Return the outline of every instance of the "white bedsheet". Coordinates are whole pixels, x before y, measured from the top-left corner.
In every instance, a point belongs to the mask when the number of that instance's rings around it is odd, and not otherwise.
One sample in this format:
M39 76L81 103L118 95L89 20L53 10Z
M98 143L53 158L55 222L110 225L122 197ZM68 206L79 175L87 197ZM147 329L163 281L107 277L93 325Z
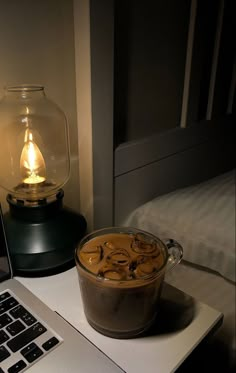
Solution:
M136 209L125 221L123 225L139 228L152 233L158 236L162 239L168 238L172 238L176 240L183 246L184 252L184 259L192 263L206 267L219 273L226 278L234 282L236 281L235 270L235 169L205 182L158 197Z

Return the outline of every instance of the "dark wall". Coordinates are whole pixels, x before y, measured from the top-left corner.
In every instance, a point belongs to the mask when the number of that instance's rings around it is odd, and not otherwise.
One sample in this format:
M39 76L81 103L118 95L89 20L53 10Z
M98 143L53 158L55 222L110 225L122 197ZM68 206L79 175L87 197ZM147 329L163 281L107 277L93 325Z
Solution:
M115 145L132 140L139 139L180 126L187 50L189 26L191 17L191 0L182 0L178 1L168 0L116 0L114 13L115 17L114 70L114 114ZM217 59L217 66L214 98L212 108L212 118L216 118L227 113L228 99L233 68L235 49L232 38L234 21L233 4L234 0L199 0L197 3L194 32L187 114L187 125L206 119L214 55L215 41L218 30L221 13L223 14L219 53Z
M171 0L161 1L154 0L140 1L128 1L122 0L116 2L115 15L115 114L118 142L127 141L131 139L141 138L154 132L175 127L179 124L180 119L186 54L186 46L188 31L190 0L176 1Z

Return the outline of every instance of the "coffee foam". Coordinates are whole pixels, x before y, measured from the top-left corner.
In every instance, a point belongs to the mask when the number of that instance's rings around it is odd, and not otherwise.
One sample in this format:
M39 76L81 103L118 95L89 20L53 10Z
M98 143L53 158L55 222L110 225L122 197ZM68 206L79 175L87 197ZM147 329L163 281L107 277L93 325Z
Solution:
M79 260L83 267L93 274L102 279L109 280L123 280L142 279L157 272L163 266L164 262L163 249L162 251L161 245L158 241L141 233L136 234L114 233L110 233L96 237L85 243L79 252Z

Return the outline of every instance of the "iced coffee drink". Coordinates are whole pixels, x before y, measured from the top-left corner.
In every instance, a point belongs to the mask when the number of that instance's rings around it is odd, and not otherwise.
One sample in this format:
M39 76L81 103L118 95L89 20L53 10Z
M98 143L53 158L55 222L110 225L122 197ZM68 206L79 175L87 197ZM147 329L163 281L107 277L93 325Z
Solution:
M128 338L133 337L143 332L150 327L156 316L158 308L157 305L160 294L165 271L165 267L168 259L168 252L164 244L157 238L147 233L132 229L108 228L96 232L86 237L81 243L76 252L76 262L79 275L80 286L86 318L91 325L101 333L114 338Z

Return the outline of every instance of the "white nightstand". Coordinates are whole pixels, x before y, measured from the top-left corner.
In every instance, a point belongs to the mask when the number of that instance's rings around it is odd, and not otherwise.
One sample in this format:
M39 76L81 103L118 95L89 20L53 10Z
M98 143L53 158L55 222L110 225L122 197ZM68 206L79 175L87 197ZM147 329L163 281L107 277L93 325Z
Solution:
M219 327L223 319L223 315L216 310L206 305L195 300L188 295L169 285L165 284L163 291L162 302L158 321L158 325L153 327L147 335L139 338L123 340L113 339L104 336L95 331L88 323L84 315L76 268L73 268L60 274L48 277L36 278L28 278L16 277L19 281L35 294L52 309L57 312L84 335L88 339L122 368L126 373L154 373L158 372L165 373L169 373L175 371L205 337L216 328Z

